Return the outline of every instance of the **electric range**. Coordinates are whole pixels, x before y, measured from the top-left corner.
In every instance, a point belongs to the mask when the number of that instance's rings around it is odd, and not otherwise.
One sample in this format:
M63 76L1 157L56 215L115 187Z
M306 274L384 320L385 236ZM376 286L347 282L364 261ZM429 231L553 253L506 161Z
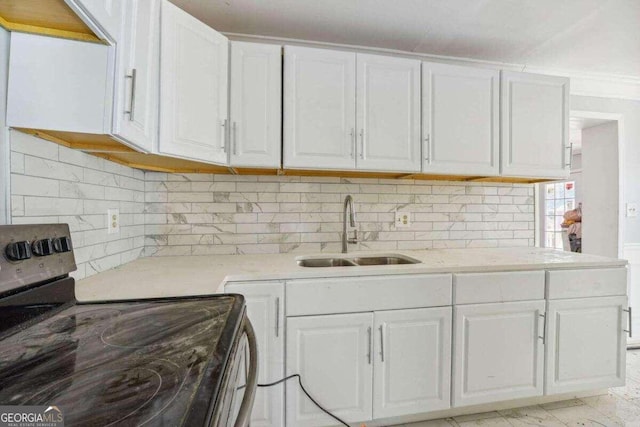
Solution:
M0 405L38 405L55 406L62 411L65 425L90 425L247 426L257 380L256 346L252 328L245 314L245 302L241 295L232 295L82 303L76 302L74 294L75 281L68 274L76 269L69 230L66 225L31 225L27 226L0 226L0 248L4 249L0 262Z

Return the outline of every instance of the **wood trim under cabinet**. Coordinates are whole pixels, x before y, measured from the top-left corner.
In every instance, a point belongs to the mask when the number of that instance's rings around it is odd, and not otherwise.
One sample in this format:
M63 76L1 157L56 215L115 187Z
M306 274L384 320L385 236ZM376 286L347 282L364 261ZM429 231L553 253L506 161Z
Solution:
M286 169L276 168L239 168L213 164L162 155L142 153L134 150L109 135L21 128L12 129L28 134L117 163L134 168L143 170L170 173L198 173L250 175L307 176L354 178L403 179L439 181L518 183L532 183L548 181L543 179L504 177L461 176L457 175L434 175L414 173L395 172L321 170Z
M63 0L3 0L0 4L0 25L9 31L22 32L83 41L103 43L93 32L73 11Z

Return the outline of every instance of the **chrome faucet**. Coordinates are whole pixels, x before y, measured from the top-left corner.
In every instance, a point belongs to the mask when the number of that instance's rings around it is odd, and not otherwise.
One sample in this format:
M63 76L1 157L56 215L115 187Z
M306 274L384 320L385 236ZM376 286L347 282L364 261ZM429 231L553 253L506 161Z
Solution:
M348 243L354 244L358 243L357 229L355 229L356 225L355 214L355 210L353 204L353 199L351 195L347 195L344 201L343 214L343 221L342 244L342 253L347 253L348 249ZM347 210L349 210L349 223L352 228L354 228L354 233L353 238L348 238L347 225Z

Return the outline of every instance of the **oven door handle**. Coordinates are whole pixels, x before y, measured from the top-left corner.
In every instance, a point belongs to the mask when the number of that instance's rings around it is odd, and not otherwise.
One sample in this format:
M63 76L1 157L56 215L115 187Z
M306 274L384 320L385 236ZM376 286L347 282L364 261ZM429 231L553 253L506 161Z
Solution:
M249 369L245 392L234 427L248 427L250 420L256 392L258 379L258 354L256 336L248 317L245 317L243 329L247 336L249 348Z

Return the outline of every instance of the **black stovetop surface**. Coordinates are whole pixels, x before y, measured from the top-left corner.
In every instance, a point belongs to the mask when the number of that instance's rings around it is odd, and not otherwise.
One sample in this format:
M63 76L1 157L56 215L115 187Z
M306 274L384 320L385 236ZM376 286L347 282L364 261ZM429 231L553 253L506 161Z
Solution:
M204 423L219 391L222 375L244 314L244 302L241 296L220 295L211 297L67 305L59 308L54 314L11 330L0 338L0 405L56 405L62 408L66 425L189 425L194 421Z

